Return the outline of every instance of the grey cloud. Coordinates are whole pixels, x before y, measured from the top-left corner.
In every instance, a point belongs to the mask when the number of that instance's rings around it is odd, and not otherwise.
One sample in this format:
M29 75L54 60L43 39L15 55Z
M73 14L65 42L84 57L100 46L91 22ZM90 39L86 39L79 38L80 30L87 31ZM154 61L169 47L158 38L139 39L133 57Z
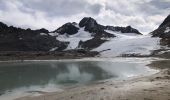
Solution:
M137 28L143 32L149 32L154 30L163 20L170 12L170 0L96 0L92 1L88 0L0 0L0 21L6 22L13 25L24 26L24 27L31 26L34 28L41 28L43 27L48 29L53 30L65 23L69 21L75 21L77 22L86 16L90 16L96 18L99 23L106 25L112 25L116 26L118 25L122 26L131 25L136 28ZM22 20L25 19L27 20Z
M159 9L165 9L170 8L170 1L160 0L153 0L148 3L154 6Z
M144 4L138 6L139 11L145 13L147 15L159 15L157 14L162 15L164 13L168 13L166 14L170 13L167 11L170 11L169 8L170 10L170 1L160 0L151 0L151 1Z
M5 2L1 0L0 1L0 10L5 10L6 8Z
M20 2L22 2L24 6L24 7L29 8L35 10L41 11L45 13L47 13L48 16L66 16L78 14L83 12L85 13L98 14L102 6L98 4L90 4L84 0L37 0L39 1L33 0L20 0Z

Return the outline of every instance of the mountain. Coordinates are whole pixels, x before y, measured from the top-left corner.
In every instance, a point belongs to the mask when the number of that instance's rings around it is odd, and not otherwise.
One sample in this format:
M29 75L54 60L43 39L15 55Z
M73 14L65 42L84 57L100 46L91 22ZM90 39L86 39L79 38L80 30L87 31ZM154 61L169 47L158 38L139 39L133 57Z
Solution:
M69 35L73 35L77 33L79 33L77 32L81 29L79 28L84 28L84 31L91 33L91 37L92 36L99 38L106 37L104 38L115 37L115 35L109 33L104 30L108 30L124 33L134 33L142 35L138 30L131 27L131 26L124 27L120 27L116 26L118 27L110 26L105 26L98 24L96 20L90 17L85 17L78 23L80 24L74 23L76 22L71 23L71 22L65 24L58 28L58 29L52 32L57 33L59 33L61 35L65 34Z
M53 37L48 34L49 32L48 30L44 29L35 30L27 29L15 28L17 27L9 26L9 27L5 24L1 22L0 23L0 51L48 51L54 48L54 47L58 48L55 50L63 50L67 47L68 43L64 42L61 42L55 39L55 37Z
M116 35L112 33L113 32L119 33L122 34L131 34L142 35L138 30L131 27L132 26L123 27L105 26L100 24L94 19L90 17L85 17L78 23L72 22L72 23L70 22L63 25L54 31L50 33L48 33L52 36L56 36L58 40L66 42L69 42L69 44L66 50L75 49L82 49L91 50L98 47L104 43L108 41L109 38L113 38L117 37ZM111 32L108 32L109 29Z
M170 15L168 16L167 17L159 27L151 33L154 37L166 38L170 38Z
M160 37L161 39L161 43L162 45L166 45L170 46L170 15L168 15L166 19L165 17L165 19L161 25L155 30L152 32L151 33L153 37Z
M83 32L84 31L91 33L91 36L93 36L97 38L105 37L107 38L111 37L115 37L114 35L106 32L103 30L105 29L104 26L98 24L93 18L89 17L87 17L83 18L80 22L79 25L76 23L75 22L71 23L70 22L63 25L56 30L52 32L57 33L59 33L59 35L63 35L64 34L69 35L73 35L77 33L79 33L77 32L81 29L79 28L84 28Z
M51 36L55 36L57 40L64 42L68 42L69 43L65 51L70 50L77 50L82 49L88 51L96 51L100 53L100 56L105 57L125 56L136 55L134 56L139 56L141 55L146 56L151 55L153 51L159 49L160 47L159 43L160 39L158 38L153 38L152 39L150 35L142 35L137 29L133 28L130 26L125 27L113 26L105 26L100 24L94 19L90 17L84 17L79 23L71 22L67 23L63 25L59 28L54 31L49 33Z
M110 56L112 57L124 55L129 54L142 55L146 55L150 54L153 50L158 48L157 42L160 40L156 38L152 38L149 36L145 36L140 33L137 29L133 28L130 26L125 27L113 26L105 26L100 24L94 19L90 17L84 17L79 23L73 22L69 22L63 25L57 29L53 31L49 32L49 31L43 28L43 29L36 30L17 28L12 26L8 26L4 23L0 23L0 40L1 38L0 45L0 51L41 51L50 52L57 51L55 52L61 51L63 52L61 55L64 53L73 52L77 54L77 52L82 54L82 52L84 56L87 53L94 56L95 55L89 52L92 52L96 54L100 53L101 56L106 56L106 57Z

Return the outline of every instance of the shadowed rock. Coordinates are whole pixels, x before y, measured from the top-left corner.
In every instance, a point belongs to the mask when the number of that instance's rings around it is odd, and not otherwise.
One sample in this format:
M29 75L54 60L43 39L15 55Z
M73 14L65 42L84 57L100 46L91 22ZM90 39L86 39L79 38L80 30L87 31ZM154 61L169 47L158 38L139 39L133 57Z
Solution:
M67 23L65 24L53 32L56 32L62 35L66 33L66 34L71 35L76 34L78 31L80 29L75 26L75 23Z
M48 34L48 30L44 29L34 30L28 29L24 29L18 28L11 26L9 27L3 23L0 23L0 51L48 51L52 49L57 47L57 50L62 50L66 48L68 44L68 43L61 42L55 39L56 38L49 35ZM43 34L43 35L41 34L42 32Z
M170 15L167 16L167 17L159 27L160 28L169 24L170 24Z
M152 32L151 33L153 37L158 37L162 38L160 42L161 42L161 45L166 45L170 46L170 14L157 29Z
M108 40L103 40L99 38L94 38L89 40L82 42L84 41L80 41L79 44L79 48L83 48L87 50L90 50L100 46L102 44Z
M150 33L154 36L153 37L167 38L170 38L170 31L168 31L168 27L170 30L170 14L157 29ZM167 31L166 32L166 30L167 30Z
M84 30L89 32L92 33L93 36L99 38L106 37L104 38L116 37L114 35L104 31L105 27L106 26L103 26L97 23L97 21L90 17L86 17L82 19L79 24L79 27L84 27Z
M125 27L121 27L115 26L117 27L111 26L106 26L106 28L107 30L116 31L123 33L135 33L141 35L142 35L138 30L133 28L130 26Z

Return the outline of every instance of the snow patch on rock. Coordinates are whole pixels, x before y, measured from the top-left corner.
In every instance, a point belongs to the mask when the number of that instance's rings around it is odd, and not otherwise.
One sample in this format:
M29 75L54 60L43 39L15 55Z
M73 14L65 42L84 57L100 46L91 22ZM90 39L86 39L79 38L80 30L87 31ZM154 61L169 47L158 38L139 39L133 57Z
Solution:
M170 31L170 27L167 27L165 31L163 32L165 33L169 33Z
M45 33L40 33L40 35L48 35Z
M58 36L58 33L48 33L49 35L54 36Z
M50 51L54 51L58 49L58 47L55 47L50 50Z

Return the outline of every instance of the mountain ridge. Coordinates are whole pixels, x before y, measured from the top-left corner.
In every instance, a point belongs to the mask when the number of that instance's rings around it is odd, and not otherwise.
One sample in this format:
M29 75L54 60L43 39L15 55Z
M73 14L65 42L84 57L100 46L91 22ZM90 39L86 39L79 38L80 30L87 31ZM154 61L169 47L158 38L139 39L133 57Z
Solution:
M43 51L47 51L64 50L68 45L68 41L64 42L56 39L54 39L60 35L64 35L66 34L68 36L74 35L78 33L80 29L91 35L92 39L90 40L94 42L92 42L88 41L87 40L84 44L82 40L81 43L76 47L80 47L80 45L84 45L89 46L85 43L91 43L96 42L100 43L96 45L99 45L105 42L101 39L104 38L112 38L116 37L115 35L107 32L105 30L119 31L123 33L128 32L126 33L130 32L134 33L139 34L141 33L137 30L129 26L128 27L119 27L109 26L105 26L98 24L96 20L90 17L84 17L78 24L74 22L71 23L69 22L63 25L57 29L51 32L44 28L39 29L35 30L29 29L31 28L26 29L18 28L13 26L9 26L1 22L0 23L0 35L1 43L0 41L1 48L0 46L0 51ZM49 34L51 33L52 34L54 33L58 35L53 36ZM96 47L95 44L94 47ZM99 42L102 41L104 42ZM8 43L8 47L7 45Z
M105 26L100 24L94 19L90 17L84 17L79 23L71 22L62 25L62 26L51 32L44 28L36 30L31 30L30 28L26 29L19 28L11 26L7 26L7 25L1 22L0 25L0 40L1 38L0 45L0 51L15 51L20 52L18 51L29 52L52 52L48 55L51 55L51 53L57 54L58 57L60 54L54 52L61 52L61 56L62 55L67 52L68 55L83 56L87 56L85 55L92 56L99 55L105 57L113 57L126 55L130 56L131 55L143 56L156 55L155 50L157 53L161 52L161 49L165 47L160 43L164 43L170 44L169 34L167 28L169 28L169 17L166 18L164 22L160 25L161 26L150 34L152 35L143 35L136 29L130 26L125 27L113 26ZM68 54L69 51L72 54ZM47 53L44 53L40 55L43 55Z

